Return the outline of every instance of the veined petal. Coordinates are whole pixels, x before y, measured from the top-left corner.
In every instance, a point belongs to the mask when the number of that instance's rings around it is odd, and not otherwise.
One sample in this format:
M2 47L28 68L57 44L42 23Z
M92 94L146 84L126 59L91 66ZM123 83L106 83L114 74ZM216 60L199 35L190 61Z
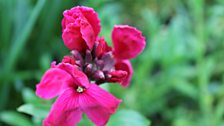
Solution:
M121 61L116 61L115 65L115 69L118 70L126 71L127 72L127 76L125 77L123 81L121 81L121 85L124 87L130 86L129 85L129 84L131 80L133 72L133 69L131 64L129 60L119 60Z
M80 121L82 117L82 113L80 109L79 108L79 94L77 93L72 89L68 89L62 94L61 94L53 105L48 116L43 122L43 126L76 126L79 121Z
M74 23L71 23L67 25L62 34L62 36L65 46L69 48L71 50L77 50L81 52L85 51L88 48L86 43L82 37L82 34L80 32L80 27L75 25Z
M133 27L131 27L127 25L115 25L112 32L112 37L114 48L114 54L117 59L130 59L135 57L142 52L145 47L145 39L140 31Z
M112 51L112 49L107 43L104 38L105 37L98 37L97 40L98 41L95 52L97 57L101 57L104 53L106 53L110 51Z
M69 56L64 56L62 60L63 63L68 63L74 65L75 65L75 61L76 62L74 58Z
M114 113L118 107L121 101L112 95L108 92L100 88L100 87L95 84L91 84L91 85L81 96L80 94L79 100L80 106L82 110L83 111L87 114L88 118L97 126L105 126L108 121L110 117L110 115Z
M112 76L111 77L109 80L109 82L115 82L122 83L126 78L128 74L126 71L120 70L116 70L112 71L108 74Z
M87 88L90 86L89 81L87 76L77 68L77 66L67 63L62 63L58 65L58 68L62 69L63 70L64 70L71 75L73 80L73 84Z
M80 47L83 47L83 43L82 45L83 41L87 47L88 45L88 49L92 49L97 37L99 33L101 28L100 23L100 21L96 12L91 8L83 6L76 6L78 7L74 7L69 10L64 11L63 15L64 17L62 21L63 40L65 41L65 45L70 49L75 49L79 51L84 52L85 50L85 48L80 49ZM71 24L76 26L75 29L73 25L71 32L67 32L70 30L68 30Z
M58 95L63 92L63 91L66 87L68 84L72 83L72 76L65 71L58 68L50 68L50 69L46 71L42 78L40 82L36 87L36 95L42 98L46 99L50 99Z
M100 21L97 14L94 10L94 9L88 7L82 6L78 8L80 9L82 13L85 17L87 20L91 25L94 31L96 37L97 37L101 29Z
M81 20L80 23L80 31L82 35L82 37L85 41L87 46L88 46L89 49L92 49L96 40L96 37L92 27L91 27L90 23L85 20Z

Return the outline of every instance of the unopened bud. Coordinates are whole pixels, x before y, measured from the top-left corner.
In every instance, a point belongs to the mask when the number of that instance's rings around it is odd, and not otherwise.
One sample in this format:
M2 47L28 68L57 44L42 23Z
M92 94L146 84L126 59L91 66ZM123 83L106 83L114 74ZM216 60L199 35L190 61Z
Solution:
M127 76L127 72L125 71L119 70L115 70L117 71L113 71L108 74L111 75L111 78L107 81L112 82L118 82L119 83L123 81L126 77Z
M75 64L75 59L69 56L64 56L64 58L62 60L63 63L69 63L73 65Z
M90 50L86 50L85 59L86 64L87 63L91 63L92 61L92 55Z
M100 80L104 80L105 78L104 73L101 71L99 70L95 72L94 75L94 80L99 81Z
M101 70L103 69L104 65L104 64L103 60L96 60L95 63L97 68Z
M78 60L82 62L83 62L83 59L81 54L76 50L72 50L71 53L74 57L76 59L74 60Z
M85 68L85 73L92 73L92 71L93 65L91 64L87 64Z
M112 52L107 52L109 53L104 54L101 59L102 61L103 59L104 65L103 71L104 69L104 71L108 71L112 69L113 68L115 63Z

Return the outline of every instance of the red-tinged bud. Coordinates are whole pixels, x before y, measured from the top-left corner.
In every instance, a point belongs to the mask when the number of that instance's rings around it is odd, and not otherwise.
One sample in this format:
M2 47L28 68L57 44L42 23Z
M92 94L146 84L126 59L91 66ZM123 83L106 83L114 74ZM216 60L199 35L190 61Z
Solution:
M96 51L95 49L96 53L95 51L97 57L100 57L104 54L110 51L112 51L112 48L109 46L108 45L104 38L103 37L99 37L98 40L96 47Z
M87 64L85 68L84 72L88 74L91 74L93 69L93 65L91 64Z
M75 59L69 56L64 56L64 58L62 60L63 63L69 63L73 65L75 64Z
M95 63L98 69L100 69L100 70L104 68L104 61L102 60L96 60Z
M105 76L103 72L99 70L97 70L94 74L94 78L96 81L100 81L103 80L101 81L105 80Z
M113 69L115 63L114 58L112 52L108 52L104 54L101 59L104 63L104 66L103 71L111 71L109 70Z
M72 50L71 53L73 55L75 59L75 60L79 60L79 61L83 62L83 58L81 54L76 50Z
M91 63L93 58L92 57L91 51L90 50L86 50L85 59L85 63Z
M127 72L125 71L120 70L116 70L109 73L110 76L111 74L111 76L108 81L111 82L118 82L119 83L123 81L126 77L127 76Z

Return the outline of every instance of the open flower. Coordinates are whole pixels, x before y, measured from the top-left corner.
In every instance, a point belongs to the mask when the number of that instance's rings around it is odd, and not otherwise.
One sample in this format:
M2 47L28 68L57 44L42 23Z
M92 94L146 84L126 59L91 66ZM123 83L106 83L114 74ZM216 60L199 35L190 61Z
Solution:
M50 99L56 96L59 96L53 105L49 114L47 118L43 122L43 126L74 126L79 122L82 117L83 111L93 123L97 126L105 126L111 114L115 112L121 101L106 91L102 89L96 84L90 84L88 79L86 75L82 72L74 65L67 63L61 63L58 65L52 62L52 67L44 74L40 82L37 86L36 95L44 99ZM74 61L70 60L63 60L69 62ZM70 59L67 56L66 59Z
M145 39L140 31L133 27L126 25L115 25L112 32L112 36L113 48L107 45L107 44L103 37L98 36L101 28L99 19L96 12L91 8L86 7L82 6L78 6L64 12L64 17L62 23L63 35L62 35L65 45L71 50L74 57L78 66L80 66L89 78L94 81L98 84L106 82L117 82L126 87L129 85L133 72L132 66L129 60L137 56L144 50L145 46Z

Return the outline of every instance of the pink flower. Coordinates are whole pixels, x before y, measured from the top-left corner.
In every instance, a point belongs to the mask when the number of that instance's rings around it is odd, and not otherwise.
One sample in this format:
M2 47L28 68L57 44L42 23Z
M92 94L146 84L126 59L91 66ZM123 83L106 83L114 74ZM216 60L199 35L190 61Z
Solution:
M96 12L91 8L82 6L78 6L68 10L64 11L63 16L64 14L64 17L62 21L62 30L63 32L62 37L64 41L64 44L71 50L76 49L74 50L82 51L86 51L84 50L93 48L93 46L99 33L101 28L99 19Z
M44 99L50 99L56 96L59 96L53 105L47 118L43 122L43 126L73 126L78 124L82 117L83 111L93 123L97 126L105 126L110 117L110 115L114 113L119 105L121 101L106 91L102 89L96 84L90 84L88 79L86 75L82 72L78 70L76 66L68 63L61 63L57 66L54 61L51 67L43 76L40 82L36 88L36 95ZM71 59L66 61L72 61ZM68 57L65 59L69 59Z
M146 44L145 39L142 34L139 30L133 27L126 25L115 25L112 32L112 36L113 48L107 45L107 44L103 37L98 36L101 28L99 19L96 12L91 8L78 6L64 12L64 17L62 23L63 35L62 35L65 45L71 50L77 54L73 55L76 61L80 68L84 68L86 75L98 84L106 82L119 82L122 86L126 87L129 85L133 72L132 66L129 60L135 57L141 53L144 49Z

